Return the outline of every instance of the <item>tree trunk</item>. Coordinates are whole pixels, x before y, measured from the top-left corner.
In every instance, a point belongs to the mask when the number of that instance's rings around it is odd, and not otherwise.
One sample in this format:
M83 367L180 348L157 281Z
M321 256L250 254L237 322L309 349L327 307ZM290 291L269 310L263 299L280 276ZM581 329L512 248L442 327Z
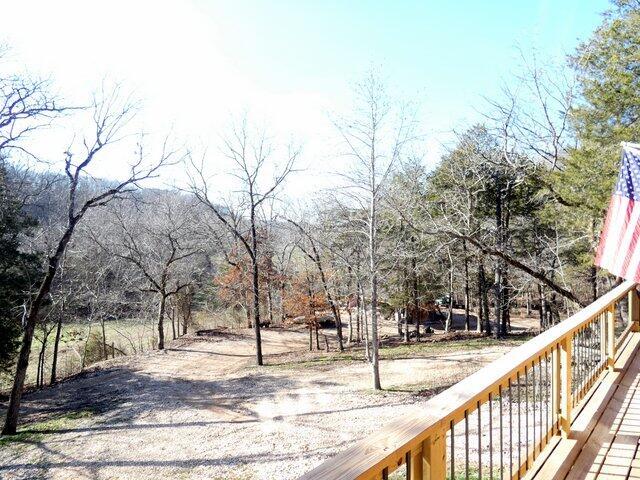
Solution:
M480 282L483 286L483 290L481 294L482 295L481 299L482 309L483 310L482 315L484 319L485 331L487 335L492 335L492 328L490 316L489 301L488 289L486 283L486 275L484 267L484 263L481 261L479 268L479 272Z
M598 288L597 273L597 269L595 265L590 266L590 276L589 274L591 286L592 301L593 301L597 300L598 296Z
M43 338L40 349L38 357L38 361L36 379L36 385L38 389L44 386L44 360L46 345L47 335L46 330L46 326L43 330Z
M469 331L470 327L470 294L469 271L469 264L467 248L466 241L462 241L464 256L463 260L464 262L464 311L465 318L464 322L465 326L465 331Z
M410 342L409 321L409 316L407 311L405 309L404 320L404 340L405 344ZM420 321L418 320L420 319L416 318L416 322Z
M446 322L445 323L445 332L449 332L451 329L453 321L453 294L454 272L454 266L453 261L450 250L448 247L449 269L449 289L448 294L449 298Z
M353 274L351 266L349 264L348 269L347 301L346 303L347 311L349 319L348 330L348 344L350 345L353 341L353 318L350 304L351 302L351 298L353 287Z
M172 328L172 337L174 341L177 338L176 335L176 322L175 309L172 304L170 307L170 313Z
M413 314L415 322L416 336L416 341L419 342L420 340L420 322L419 289L418 282L417 265L417 261L415 255L415 251L412 257L412 278L413 282L412 287L412 292ZM409 340L408 326L406 332L406 339L407 343L410 339ZM415 242L415 239L411 239Z
M309 318L308 322L309 330L309 348L311 352L313 349L313 330L315 326L315 328L317 349L319 349L318 338L317 320L316 320L314 307L313 304L313 295L311 285L311 280L307 271L306 277L307 281L307 292L308 304Z
M478 264L478 304L477 316L476 325L476 331L479 333L483 332L484 328L484 303L483 305L485 287L484 282L484 276L483 265L482 260L479 259Z
M157 324L158 336L158 349L163 351L164 347L164 322L166 303L166 296L164 292L160 292L160 300L158 310Z
M508 281L508 269L506 266L503 270L502 279L503 284L502 293L502 299L501 307L502 305L501 320L500 331L501 337L505 337L510 330L510 300L511 290Z
M251 311L252 307L250 306L250 302L249 302L245 305L244 309L245 308L247 324L247 328L251 329L253 327Z
M186 295L186 300L183 300L187 303L183 307L184 309L182 313L183 320L182 325L182 334L187 336L188 331L188 327L191 320L192 312L192 307L193 293L190 287Z
M102 342L103 358L105 361L108 357L107 356L107 347L106 336L105 321L103 316L101 316L101 322L102 338Z
M286 320L285 301L285 282L283 279L280 285L280 294L281 316L281 321L282 325L284 325Z
M362 316L361 308L362 304L360 295L361 285L359 278L356 283L356 340L359 344L362 340L361 324Z
M496 256L495 263L494 294L495 300L495 327L494 331L496 339L500 337L501 331L503 305L502 307L503 296L502 259ZM495 225L496 229L495 238L496 250L503 253L503 223L502 200L502 187L499 174L496 174L496 193L495 216Z
M365 345L365 352L368 363L372 361L370 345L370 337L369 332L368 317L366 307L366 301L364 295L364 291L361 285L362 297L361 305L362 307L363 333Z
M56 251L49 259L46 273L27 315L22 342L16 366L16 371L12 389L7 410L5 423L2 432L3 435L12 435L16 433L19 414L19 408L23 389L27 371L35 327L44 298L49 294L52 282L56 274L60 260L66 248L75 227L75 222L71 222L58 244Z
M542 331L546 330L547 311L545 294L543 285L539 283L538 285L539 303L539 308L540 330Z
M258 248L255 212L255 208L253 204L250 213L252 252L252 262L253 318L254 329L255 333L256 351L256 362L258 366L263 365L263 360L261 340L260 311L259 281Z
M344 351L344 347L342 329L342 324L339 312L337 308L334 300L330 292L328 284L318 251L317 250L314 242L310 240L314 255L314 261L320 275L321 282L325 296L330 307L336 327L336 331L339 348L340 351Z
M86 356L88 344L91 335L92 325L92 319L91 319L88 330L85 342L83 348L83 352L81 358L81 369L84 369L86 365Z
M270 275L268 275L267 278L267 301L269 321L269 325L274 325L273 304L273 300L271 284Z
M450 273L449 294L449 298L447 310L447 316L445 324L445 332L450 332L452 328L453 320L453 293L452 289L453 279L453 271L451 268Z
M376 194L374 187L371 194L369 224L370 281L371 295L371 347L372 365L373 387L376 390L381 390L379 371L378 344L378 331L377 306L378 284L377 259L377 229L376 222L377 218L376 203ZM375 186L375 168L372 168L372 187Z
M62 306L62 311L58 320L56 330L56 334L54 342L53 356L52 363L51 371L50 384L54 385L57 381L57 364L58 358L59 344L61 336L61 331L62 323L64 308L64 300Z

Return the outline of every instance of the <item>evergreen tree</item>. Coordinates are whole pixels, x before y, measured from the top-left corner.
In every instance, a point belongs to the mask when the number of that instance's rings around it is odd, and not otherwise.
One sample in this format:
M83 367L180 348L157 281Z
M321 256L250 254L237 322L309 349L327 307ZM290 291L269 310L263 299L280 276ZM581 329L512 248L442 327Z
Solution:
M20 204L12 194L8 180L6 168L0 163L0 373L7 373L14 362L21 332L21 318L24 310L20 306L27 301L34 276L38 269L39 262L37 256L20 250L20 241L22 236L27 235L34 225L34 221L22 213Z
M552 173L549 182L557 201L554 214L562 217L567 236L579 239L572 244L570 262L586 274L590 287L589 297L594 299L600 294L596 268L593 262L602 226L619 166L620 141L640 141L640 58L640 2L628 0L614 0L611 9L605 13L604 20L589 39L580 45L570 62L576 71L582 101L572 110L572 118L575 131L577 148L570 150L560 170Z
M603 23L599 26L590 39L580 45L576 53L571 60L577 72L583 102L574 112L579 135L583 141L588 139L604 146L621 141L640 141L640 84L638 80L640 76L640 2L627 0L614 0L613 7L605 15Z

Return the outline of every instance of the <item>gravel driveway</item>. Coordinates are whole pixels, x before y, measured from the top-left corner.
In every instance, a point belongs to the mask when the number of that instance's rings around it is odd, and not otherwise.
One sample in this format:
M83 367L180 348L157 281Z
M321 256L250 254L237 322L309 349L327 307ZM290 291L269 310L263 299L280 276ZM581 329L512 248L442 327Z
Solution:
M0 447L0 479L226 479L292 479L399 415L417 415L427 398L409 392L411 385L447 386L506 352L509 347L493 347L480 351L444 353L425 358L383 361L381 365L382 384L394 390L381 393L370 392L369 367L363 362L332 362L326 365L257 368L252 366L254 347L249 334L221 338L186 338L175 342L166 351L116 359L52 388L26 395L24 405L24 421L39 422L72 412L84 412L77 417ZM263 338L267 361L275 355L306 350L306 333L264 329Z

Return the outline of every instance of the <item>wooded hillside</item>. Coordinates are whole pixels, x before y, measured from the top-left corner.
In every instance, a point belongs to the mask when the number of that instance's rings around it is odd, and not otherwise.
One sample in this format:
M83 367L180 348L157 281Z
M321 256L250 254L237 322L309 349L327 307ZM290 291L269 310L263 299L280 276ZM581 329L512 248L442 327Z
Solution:
M0 371L6 387L13 383L4 433L15 433L21 393L25 385L45 386L96 361L153 348L163 349L169 340L194 331L198 312L217 312L228 328L253 328L257 364L262 366L261 328L304 326L309 330L309 349L343 350L364 343L376 390L385 384L378 371L380 321L391 318L398 324L398 339L417 343L431 334L430 322L442 322L445 331L450 330L455 308L463 311L465 327L500 338L509 336L511 312L521 308L538 318L541 331L610 289L617 280L593 265L595 250L617 172L620 141L638 141L640 2L616 0L597 31L559 66L523 51L521 72L506 80L502 95L482 103L483 121L460 132L436 166L426 166L423 127L417 120L416 99L398 99L379 71L370 71L353 87L353 104L328 119L334 126L336 152L344 167L335 173L335 187L294 201L287 194L287 181L306 174L299 161L305 150L256 126L249 115L239 116L222 135L221 148L201 152L170 135L141 133L135 123L136 107L121 85L103 86L83 105L67 104L52 82L3 70L0 76ZM92 167L127 163L127 173L97 179ZM67 342L74 342L77 361L61 372L59 350ZM153 341L117 323L122 320L153 325ZM64 132L64 141L42 154L51 125ZM186 172L186 181L169 187L171 171ZM318 326L335 329L335 336L319 338ZM233 184L218 181L223 172Z

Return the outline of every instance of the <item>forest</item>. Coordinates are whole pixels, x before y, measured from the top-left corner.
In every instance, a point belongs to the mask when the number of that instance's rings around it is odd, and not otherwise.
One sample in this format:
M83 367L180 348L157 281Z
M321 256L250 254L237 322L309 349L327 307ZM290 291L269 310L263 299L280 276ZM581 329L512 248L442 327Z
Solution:
M373 67L352 88L352 104L327 120L332 124L342 168L334 174L335 186L298 201L287 195L288 181L306 174L300 163L305 148L276 137L246 114L237 115L221 135L220 148L203 151L169 135L143 133L134 122L138 108L124 84L104 82L83 105L67 103L51 80L0 69L0 387L10 397L3 434L15 434L22 391L52 385L96 362L151 350L162 350L178 337L212 329L251 329L257 366L265 364L261 336L265 329L304 328L312 351L358 352L370 366L372 388L381 389L386 384L379 371L380 350L393 341L416 344L430 339L434 329L479 332L483 338L504 339L512 335L511 315L525 309L536 321L536 333L560 322L616 285L617 279L594 266L594 256L618 168L620 142L639 140L640 98L638 52L640 44L640 3L628 0L615 0L595 33L559 64L521 50L521 70L505 80L501 95L482 101L482 121L459 131L436 166L427 166L416 99L399 98L382 70ZM94 175L94 167L116 161L127 161L128 173L120 178ZM170 187L158 180L179 170L186 179ZM64 147L49 148L52 129L62 133ZM381 322L393 323L396 334L380 333ZM231 167L221 172L220 160Z

